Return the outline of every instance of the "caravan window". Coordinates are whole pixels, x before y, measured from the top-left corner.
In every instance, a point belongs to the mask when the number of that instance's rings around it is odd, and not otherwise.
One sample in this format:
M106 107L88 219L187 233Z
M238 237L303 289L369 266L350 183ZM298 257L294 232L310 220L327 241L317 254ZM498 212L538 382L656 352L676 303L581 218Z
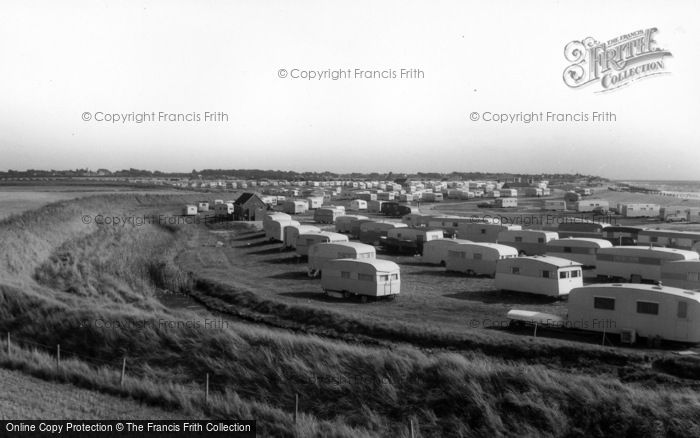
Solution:
M550 272L545 270L543 271L542 272L542 277L545 278L549 278L550 276Z
M518 267L512 267L511 270L512 274L520 274L520 268Z
M385 274L383 275L379 275L379 280L382 281L388 281L389 279L389 275Z
M610 310L614 310L615 308L615 299L613 298L598 297L594 297L594 308L599 309Z
M476 260L482 260L482 254L480 253L474 253L473 255L473 259Z
M570 247L564 247L563 250L564 253L570 253L572 252L572 248Z
M678 303L677 316L679 318L687 318L687 302L683 301L679 301Z
M520 236L516 236L514 239L515 242L522 242L523 240L524 239Z
M391 279L394 280L398 280L399 276L398 274L391 274Z
M640 259L639 257L629 256L618 255L614 255L613 257L613 261L615 262L622 263L633 263L638 264L640 263ZM656 259L651 259L654 260Z
M654 315L658 315L659 305L658 303L647 302L641 301L637 301L637 313L647 314Z
M372 275L368 274L358 274L358 280L365 281L373 281L374 279L374 277ZM383 277L385 276L380 276L380 278Z
M559 278L562 279L568 278L568 271L560 271L559 274Z
M481 231L481 234L486 234L486 229L483 228L479 231Z
M538 243L545 243L545 239L543 238L538 238Z
M698 272L688 272L687 275L687 280L690 281L698 281L700 280L700 276Z
M350 278L350 272L345 271L341 271L341 278L348 279Z
M571 271L571 276L572 278L576 278L579 277L580 272L577 270L573 270L575 271Z

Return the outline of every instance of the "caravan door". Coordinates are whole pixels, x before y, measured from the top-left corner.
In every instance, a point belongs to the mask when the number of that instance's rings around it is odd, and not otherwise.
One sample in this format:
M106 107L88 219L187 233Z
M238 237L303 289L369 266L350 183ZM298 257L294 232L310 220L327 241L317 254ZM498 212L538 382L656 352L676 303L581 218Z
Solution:
M688 339L688 335L690 323L691 323L688 318L688 303L685 301L678 301L677 304L676 327L676 334L677 340L682 341Z

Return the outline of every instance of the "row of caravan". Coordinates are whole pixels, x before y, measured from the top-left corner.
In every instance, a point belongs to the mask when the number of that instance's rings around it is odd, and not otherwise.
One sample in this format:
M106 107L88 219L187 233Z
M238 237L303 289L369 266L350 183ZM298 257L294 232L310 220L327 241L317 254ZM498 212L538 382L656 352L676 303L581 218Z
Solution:
M692 289L700 289L700 282L698 278L700 270L700 256L696 252L667 248L630 246L614 247L606 239L568 238L549 241L545 257L518 257L518 250L512 246L485 242L473 242L457 239L439 239L428 242L424 245L423 262L444 265L448 271L462 272L471 275L486 275L498 278L498 266L500 262L509 259L516 259L516 263L527 263L523 260L535 259L556 264L557 259L576 264L582 276L604 278L631 282L652 281Z
M613 226L602 223L584 222L559 224L558 231L560 237L588 237L605 239L618 246L628 245L653 246L659 246L680 249L700 251L700 231L686 231L654 228L648 229L632 226Z
M401 223L395 222L369 219L365 216L355 215L346 215L336 218L336 232L349 234L352 238L356 238L365 243L384 246L390 250L419 254L423 253L425 244L430 241L436 240L448 235L458 235L460 239L476 242L487 242L503 244L516 248L519 254L528 255L545 255L549 242L559 237L557 232L537 230L523 230L520 226L478 222L471 218L459 217L435 217L418 214L411 214L404 217ZM427 223L422 221L428 217Z
M570 291L567 303L567 316L563 318L558 316L524 310L512 310L508 312L508 317L511 321L577 329L619 335L622 342L633 343L637 337L658 338L671 341L696 344L700 342L700 292L665 285L627 284L614 283L612 284L599 284L577 287Z
M511 231L511 243L517 237L522 240L524 252L533 255L542 248L542 244L552 239L555 232L559 238L570 237L577 237L603 239L610 241L614 245L622 245L661 246L673 248L700 251L700 231L686 231L666 229L653 229L631 226L614 226L606 223L593 221L577 220L558 224L557 229L552 231L532 230L524 230L518 225L507 225L500 223L498 218L452 216L437 216L429 214L412 213L402 217L402 222L412 227L424 227L430 229L441 229L447 235L478 242L500 243L497 241L509 239L507 235L499 235L504 231Z
M464 242L453 244L447 255L447 269L474 274L494 275L496 289L529 293L557 297L568 295L573 289L583 286L583 272L581 263L560 257L548 256L518 256L514 249L504 245L485 243ZM309 251L309 275L316 275L325 272L327 263L333 259L376 260L376 252L373 246L355 242L314 244ZM700 260L690 254L680 254L685 257L681 261L676 257L665 258L661 255L658 259L663 261L653 265L658 268L658 278L662 279L664 285L700 290ZM659 254L674 254L670 249ZM657 248L646 251L657 251ZM610 248L616 250L620 248Z
M324 206L320 205L306 208L306 203L302 201L287 201L283 207L284 214L302 214L313 208L314 211L313 218L316 223L328 224L332 224L336 222L337 218L346 215L346 210L344 206ZM409 206L397 202L385 201L372 201L356 200L351 203L348 209L358 211L366 211L372 213L380 213L386 216L393 217L400 217L410 213L414 210Z
M360 242L350 242L346 234L323 231L316 226L302 225L286 213L270 212L263 217L263 231L270 240L282 241L285 247L295 248L297 255L308 257L308 275L313 276L321 275L321 285L325 293L332 295L348 296L355 295L360 296L364 302L367 297L393 297L400 293L400 267L391 261L376 259L376 247ZM370 229L360 231L374 231Z

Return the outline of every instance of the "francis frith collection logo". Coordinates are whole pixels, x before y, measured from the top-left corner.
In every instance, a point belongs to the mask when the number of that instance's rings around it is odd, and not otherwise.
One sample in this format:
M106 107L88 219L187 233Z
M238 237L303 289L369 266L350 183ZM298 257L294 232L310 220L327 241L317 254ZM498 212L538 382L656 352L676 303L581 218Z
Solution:
M578 88L588 85L599 84L600 88L597 92L611 91L627 85L637 80L651 76L667 73L664 58L672 56L671 52L658 47L654 38L657 28L649 28L622 35L604 42L600 42L591 37L586 38L580 41L576 40L569 43L565 47L565 57L571 64L564 70L563 79L566 85L572 88Z

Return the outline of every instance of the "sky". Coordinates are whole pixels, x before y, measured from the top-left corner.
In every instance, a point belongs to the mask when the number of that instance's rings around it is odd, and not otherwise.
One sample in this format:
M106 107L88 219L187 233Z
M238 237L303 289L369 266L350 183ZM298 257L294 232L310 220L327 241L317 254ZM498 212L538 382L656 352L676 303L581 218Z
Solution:
M571 2L550 0L438 1L219 0L109 1L2 1L0 5L0 171L10 169L135 168L168 171L187 171L206 168L254 168L303 171L359 172L431 172L472 171L534 173L576 172L618 179L698 179L700 94L698 82L700 35L700 2L689 0L667 2L636 0ZM570 89L562 80L564 69L571 64L563 54L567 43L589 37L603 41L646 28L657 28L655 44L673 54L663 58L665 72L601 94L599 84ZM605 122L493 122L490 115L522 113L584 115L611 112L616 120ZM337 80L302 79L303 72L333 70L401 72L401 68L421 70L422 76L411 79L350 77ZM200 120L163 121L159 113L181 115ZM111 122L110 114L132 114L133 120ZM155 114L155 120L135 123L136 114ZM206 113L224 113L227 120L204 120Z

